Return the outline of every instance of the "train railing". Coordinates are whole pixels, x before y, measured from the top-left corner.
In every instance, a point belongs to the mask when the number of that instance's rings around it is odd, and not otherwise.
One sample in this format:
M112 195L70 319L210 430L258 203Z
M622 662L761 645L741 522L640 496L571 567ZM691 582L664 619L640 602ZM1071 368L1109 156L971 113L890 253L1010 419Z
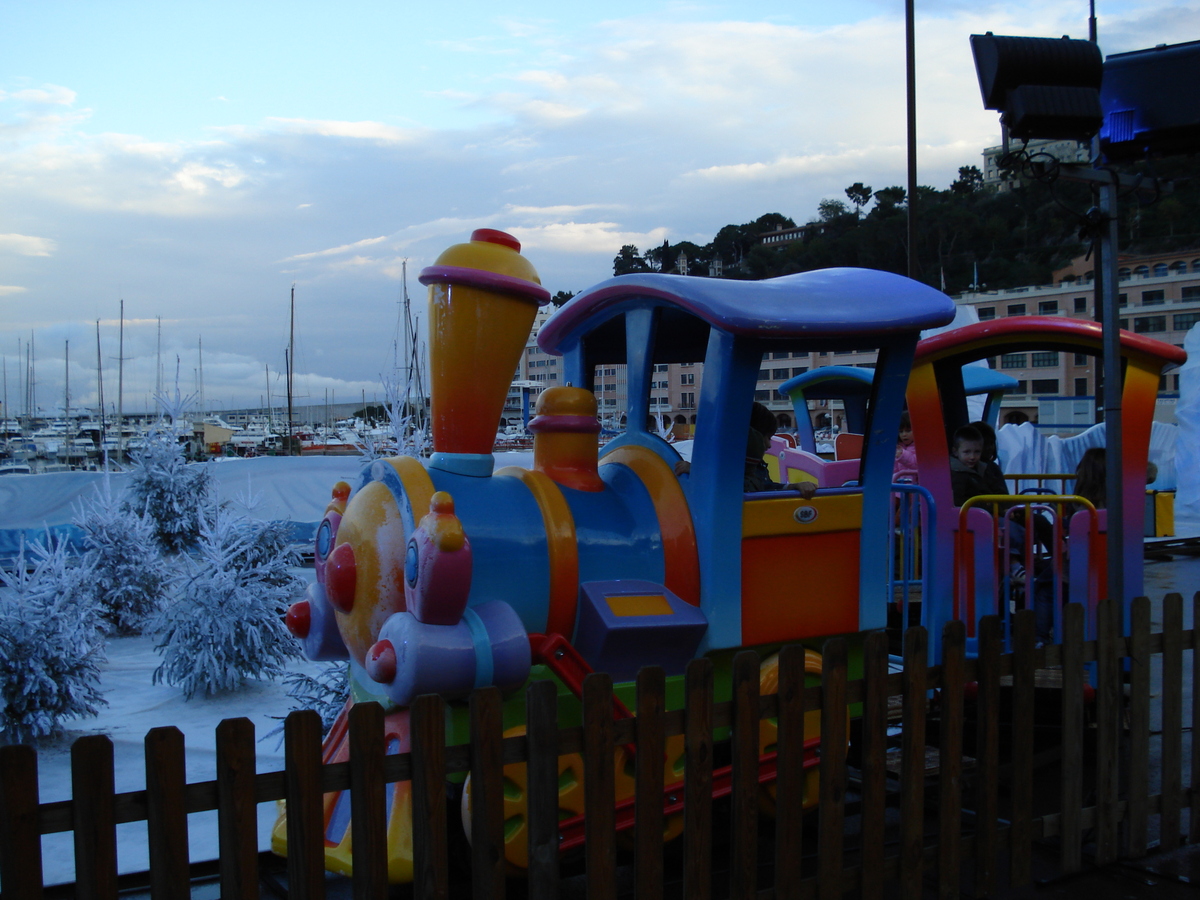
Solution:
M117 823L146 822L151 869L139 877L157 896L189 896L188 814L216 809L219 823L221 897L258 898L262 860L258 854L256 805L287 800L290 854L282 878L289 898L321 900L329 890L351 890L355 898L387 898L385 786L411 780L415 898L504 897L504 766L528 766L529 898L549 900L585 881L590 900L682 894L702 900L727 889L733 898L822 896L918 896L936 880L940 896L957 896L967 878L977 896L1030 885L1035 858L1041 875L1081 871L1087 843L1097 866L1148 855L1152 824L1163 852L1200 840L1200 794L1194 773L1185 788L1184 772L1200 773L1200 741L1183 754L1184 679L1200 679L1200 652L1185 675L1184 651L1198 647L1196 631L1183 629L1183 599L1172 593L1161 602L1162 632L1151 633L1151 601L1135 599L1127 638L1115 602L1099 604L1096 640L1085 640L1081 606L1065 609L1063 644L1036 648L1033 612L1012 616L1013 648L1006 653L998 616L979 620L979 656L967 658L965 623L951 621L942 632L942 664L929 668L927 630L915 625L904 633L903 671L889 673L887 638L881 631L866 637L862 679L849 678L845 638L826 642L820 684L806 686L803 647L784 648L777 693L759 696L759 656L746 650L733 661L731 702L714 702L712 662L701 658L688 667L682 708L669 709L661 669L644 668L638 677L637 717L614 721L609 676L587 676L582 727L559 729L553 683L534 682L526 693L527 734L504 739L498 690L479 690L471 697L471 742L445 747L445 703L435 695L421 697L412 709L412 752L387 755L379 706L359 703L351 713L352 763L321 764L319 719L313 711L291 713L285 724L285 771L256 773L254 727L245 719L227 720L216 730L217 779L188 784L181 734L173 727L154 729L145 739L146 789L115 793L112 742L104 734L80 738L72 748L72 798L41 804L33 747L0 747L0 882L5 900L66 896L110 899L137 880L117 874ZM352 791L353 875L341 889L323 871L323 794L338 789ZM582 849L559 856L558 756L581 753L588 804ZM447 774L472 771L471 849L452 861ZM41 835L73 831L76 884L54 888L42 884ZM613 796L615 748L633 744L636 789L628 841L620 842ZM805 713L820 709L819 806L806 816ZM773 828L763 824L760 721L775 719ZM661 747L672 735L683 735L687 749L682 785L666 797ZM1150 783L1151 715L1158 721L1162 776L1156 793ZM679 852L664 854L664 815L683 817ZM731 760L723 797L715 798L715 753ZM861 710L860 737L849 747L851 710ZM1040 682L1054 674L1059 690L1048 699ZM1151 670L1161 656L1162 683L1151 690ZM1094 692L1085 690L1085 668L1098 671ZM1045 718L1055 723L1052 748L1045 746ZM1061 761L1035 771L1035 758ZM1200 594L1196 594L1193 621L1200 621Z

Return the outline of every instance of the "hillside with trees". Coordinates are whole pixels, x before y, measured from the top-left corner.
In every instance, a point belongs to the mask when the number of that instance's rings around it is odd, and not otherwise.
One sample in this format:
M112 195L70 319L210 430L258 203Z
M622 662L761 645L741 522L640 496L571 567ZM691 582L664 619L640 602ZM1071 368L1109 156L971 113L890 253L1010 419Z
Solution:
M917 278L952 293L969 290L975 283L993 290L1050 282L1052 272L1088 250L1090 238L1083 227L1085 213L1095 204L1088 187L1053 179L1053 171L1035 171L1027 166L1016 188L1004 192L985 186L978 167L961 166L958 177L946 190L923 186L918 189ZM625 245L614 260L614 275L640 271L678 271L680 254L685 254L687 275L758 279L831 266L858 266L902 273L907 271L907 192L897 185L877 189L859 182L845 188L846 200L823 199L815 215L799 228L793 219L774 211L742 225L724 225L707 245L666 242L643 253L634 245ZM1130 195L1121 199L1120 253L1149 253L1200 246L1200 167L1194 159L1175 158L1145 165L1145 173L1173 180L1173 192L1154 197ZM798 230L764 242L764 235L789 228Z

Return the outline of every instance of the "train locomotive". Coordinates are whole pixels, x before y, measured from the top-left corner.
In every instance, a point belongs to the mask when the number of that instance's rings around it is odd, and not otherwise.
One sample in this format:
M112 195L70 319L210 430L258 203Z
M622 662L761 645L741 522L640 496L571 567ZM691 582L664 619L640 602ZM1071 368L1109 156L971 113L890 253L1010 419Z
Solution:
M830 269L753 282L642 274L612 278L571 299L538 332L541 350L564 357L564 384L543 391L529 427L534 436L533 468L495 467L492 448L505 397L539 307L550 300L515 237L485 228L444 252L419 278L429 289L432 456L425 464L408 456L376 460L355 483L336 485L316 538L316 582L288 614L287 623L312 659L348 661L352 703L374 699L385 705L389 753L408 750L407 707L419 694L438 693L450 701L448 740L465 739L465 697L475 688L494 684L506 692L505 726L522 727L521 687L531 678L553 678L559 685L560 725L581 720L572 684L589 669L611 673L618 697L633 707L632 683L641 665L661 665L668 676L668 701L680 705L683 668L698 655L713 658L718 688L735 652L752 647L762 655L764 686L769 684L775 651L782 645L884 628L888 596L886 552L892 527L890 483L896 431L920 330L950 323L955 307L945 294L907 278L870 269ZM751 409L762 360L772 355L877 348L857 484L821 489L810 500L791 490L744 493L742 482ZM659 365L704 362L690 473L676 476L677 451L648 425ZM626 429L600 449L595 381L605 365L619 365L627 372ZM389 877L396 883L413 877L407 782L390 786ZM333 871L350 873L349 794L326 795L326 864ZM345 712L325 741L325 761L346 759ZM506 855L516 867L524 863L521 827L512 827ZM676 747L667 760L667 784L680 778L682 748ZM562 796L563 814L582 813L581 798ZM286 829L280 820L272 845L286 853ZM519 799L506 811L506 820L519 823ZM815 651L807 671L820 673Z

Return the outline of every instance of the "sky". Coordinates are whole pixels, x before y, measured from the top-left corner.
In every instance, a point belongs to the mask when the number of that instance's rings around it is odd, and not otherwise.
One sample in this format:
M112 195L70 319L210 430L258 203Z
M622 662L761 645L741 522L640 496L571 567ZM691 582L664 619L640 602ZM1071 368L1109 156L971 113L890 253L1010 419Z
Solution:
M29 359L38 408L95 407L101 372L107 407L116 405L118 358L122 356L124 410L152 410L158 384L212 410L283 402L290 294L295 285L295 403L381 399L381 379L392 370L405 265L416 314L423 317L425 292L416 274L480 226L514 233L549 291L579 291L609 276L620 246L709 241L719 229L777 211L802 223L816 217L817 203L860 181L877 188L905 184L904 20L902 0L799 1L785 6L725 2L493 3L281 3L41 2L0 2L0 344L8 411L21 414ZM1087 0L916 0L918 182L942 189L1000 139L997 114L983 109L967 38L973 33L1087 37ZM1200 39L1200 0L1096 0L1101 47L1105 54Z

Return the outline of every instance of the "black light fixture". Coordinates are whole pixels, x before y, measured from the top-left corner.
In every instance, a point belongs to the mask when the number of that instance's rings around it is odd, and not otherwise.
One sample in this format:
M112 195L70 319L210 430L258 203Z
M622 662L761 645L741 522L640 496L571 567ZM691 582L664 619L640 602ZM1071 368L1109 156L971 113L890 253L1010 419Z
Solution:
M1105 118L1100 134L1102 151L1110 161L1132 161L1152 154L1193 153L1200 150L1200 95L1196 88L1200 81L1200 41L1109 55L1105 62L1101 100Z
M998 36L989 32L983 35L970 35L970 41L985 108L999 110L1010 134L1023 141L1036 138L1088 140L1099 131L1104 117L1100 101L1100 91L1104 70L1102 55L1095 43L1083 40L1006 36Z

